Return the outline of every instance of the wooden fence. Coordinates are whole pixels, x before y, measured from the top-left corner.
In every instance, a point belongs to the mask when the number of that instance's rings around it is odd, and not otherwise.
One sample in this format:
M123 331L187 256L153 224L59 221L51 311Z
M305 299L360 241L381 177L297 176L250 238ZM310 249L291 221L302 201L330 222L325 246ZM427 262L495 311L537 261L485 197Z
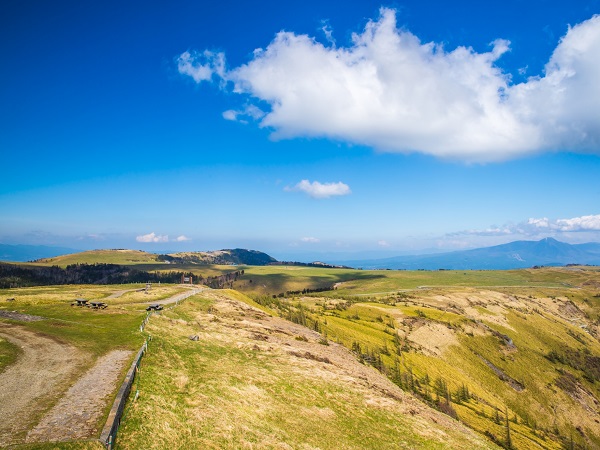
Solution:
M120 423L126 402L130 393L132 385L139 367L141 360L147 349L147 340L142 346L131 366L123 382L111 409L106 423L101 433L100 440L107 450L112 450L115 444L116 436Z

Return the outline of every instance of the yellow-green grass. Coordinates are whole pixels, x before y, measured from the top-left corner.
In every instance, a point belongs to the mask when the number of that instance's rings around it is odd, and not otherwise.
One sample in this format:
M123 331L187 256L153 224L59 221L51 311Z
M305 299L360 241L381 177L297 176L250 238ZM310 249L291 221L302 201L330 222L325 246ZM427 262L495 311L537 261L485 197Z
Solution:
M537 288L541 287L562 288L579 285L591 279L600 281L600 273L595 269L576 271L565 268L545 268L541 269L529 269L498 271L363 271L373 276L346 282L337 288L337 294L342 295L367 295L391 293L398 290L408 289L412 290L425 287L453 286L476 287L490 287L517 286L525 288Z
M74 345L81 349L96 355L101 355L115 348L135 350L140 346L143 340L138 330L139 326L145 315L145 311L138 311L111 304L119 299L105 300L110 293L126 288L130 289L132 285L101 286L81 285L71 285L67 286L56 286L10 289L0 290L0 299L15 298L11 302L0 301L0 311L10 311L42 317L44 320L28 322L14 321L7 319L0 319L25 326L29 329ZM102 300L109 304L109 308L97 310L85 307L71 306L72 301L81 297L91 300ZM178 288L173 288L176 293Z
M419 417L395 409L392 399L378 405L376 393L366 394L344 376L336 379L323 362L293 357L277 346L276 341L260 348L251 337L244 337L244 314L237 318L219 314L207 299L196 297L160 317L152 318L146 329L153 337L143 361L136 388L141 395L129 403L119 431L118 446L123 449L205 448L209 449L318 448L322 449L471 448L494 447L482 440L474 440L459 429L440 430L436 422L425 422ZM194 334L199 335L199 343L187 338Z
M300 298L306 305L310 320L319 320L322 332L326 332L328 337L351 348L358 343L362 352L384 350L380 356L388 371L395 366L406 372L410 369L416 378L428 375L432 389L435 378L444 378L453 393L465 384L476 398L469 401L474 411L506 407L518 420L514 442L520 448L556 448L555 426L564 438L570 434L578 422L589 440L597 445L600 440L600 428L591 420L579 420L586 415L586 407L557 386L557 380L564 371L577 377L577 384L596 398L600 398L600 390L596 383L587 381L578 370L548 360L547 355L552 351L561 351L568 348L600 356L600 343L555 313L559 309L549 307L554 303L565 305L571 300L578 304L585 304L593 311L597 306L597 302L584 302L576 291L563 287L561 291L550 289L557 297L534 300L522 295L520 286L512 296L506 298L506 304L501 304L496 296L491 296L489 302L476 305L472 310L477 312L477 320L465 315L444 311L438 295L444 291L416 293L411 300L398 302L395 306L370 303L356 303L341 312L327 306L333 300ZM409 341L409 347L398 353L394 347L394 340L389 331L389 318L393 318L400 336L410 335L412 325L435 322L449 328L457 340L439 355L433 354ZM460 418L471 427L481 432L487 431L497 436L497 427L490 417L486 418L462 408ZM509 382L501 380L486 361L526 388L518 392ZM465 292L464 297L481 300L487 294L473 290ZM457 307L451 300L462 291L453 287L450 291L448 307ZM510 336L515 347L508 346L502 335ZM532 423L523 426L525 418ZM478 319L489 328L477 324ZM544 434L551 436L545 440L541 438Z
M10 449L21 450L102 450L106 448L101 444L99 440L92 440L88 441L67 442L53 443L46 443L24 444L11 446Z
M162 264L156 260L158 255L136 250L92 250L78 253L58 256L39 260L34 264L41 265L56 265L62 267L73 264L91 264L100 263L126 265L149 264Z
M0 337L0 373L8 366L14 363L18 357L21 353L20 348L16 345Z
M136 266L137 269L142 270L162 273L171 272L192 272L197 278L193 280L195 282L200 280L200 278L205 278L217 276L241 270L247 266L223 265L211 265L189 264L175 264L158 263L146 265L142 264Z
M493 287L497 289L519 287L522 295L551 295L566 288L575 287L583 288L587 294L593 295L598 293L600 288L600 271L595 267L571 268L549 268L494 271L405 271L338 269L291 266L216 266L174 265L169 267L162 266L159 271L176 270L190 271L203 276L212 276L237 270L244 270L245 274L234 283L233 288L243 292L270 295L312 289L321 289L336 286L335 291L328 294L346 298L361 297L380 297L389 296L401 300L415 292L438 287ZM153 269L149 265L146 270Z
M238 266L245 271L244 276L234 283L234 289L244 292L253 292L263 294L276 294L291 291L301 291L305 289L330 288L336 283L349 280L368 279L380 277L381 273L346 269L317 268L300 266Z

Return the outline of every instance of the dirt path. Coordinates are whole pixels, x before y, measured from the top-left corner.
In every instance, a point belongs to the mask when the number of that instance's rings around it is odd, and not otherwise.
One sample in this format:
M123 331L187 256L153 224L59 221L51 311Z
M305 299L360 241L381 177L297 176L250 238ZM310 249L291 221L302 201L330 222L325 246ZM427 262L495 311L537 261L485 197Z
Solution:
M17 325L0 323L0 336L17 345L21 348L22 354L17 361L0 374L0 447L22 442L26 432L30 429L38 417L42 415L49 402L56 398L64 389L64 383L69 382L77 371L87 360L86 355L71 345L59 343L47 337L37 334Z
M130 292L138 292L143 291L146 289L144 288L140 288L138 289L132 289L122 290L116 291L111 294L107 297L104 299L113 299L121 297L124 294Z
M202 288L194 288L187 292L180 293L166 299L151 302L147 302L147 304L158 304L165 305L169 304L176 303L187 298L196 294L210 289L204 287Z
M130 360L132 351L115 350L98 359L95 365L72 386L63 397L42 419L35 428L28 433L26 442L51 442L82 439L97 435L102 424L99 423L109 395L115 390L122 367Z

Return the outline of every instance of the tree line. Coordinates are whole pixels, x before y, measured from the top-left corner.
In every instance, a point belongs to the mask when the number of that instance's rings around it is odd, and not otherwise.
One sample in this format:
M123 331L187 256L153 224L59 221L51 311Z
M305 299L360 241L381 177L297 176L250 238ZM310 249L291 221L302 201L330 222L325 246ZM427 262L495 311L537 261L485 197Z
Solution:
M191 277L200 284L205 284L212 288L222 288L229 285L244 273L242 271L238 271L219 276L204 278L189 272L178 271L160 272L150 272L120 265L103 263L89 264L75 264L62 268L58 266L45 267L41 266L25 266L13 264L0 263L0 288L13 288L35 286L72 284L119 284L152 282L153 283L180 283L183 277Z

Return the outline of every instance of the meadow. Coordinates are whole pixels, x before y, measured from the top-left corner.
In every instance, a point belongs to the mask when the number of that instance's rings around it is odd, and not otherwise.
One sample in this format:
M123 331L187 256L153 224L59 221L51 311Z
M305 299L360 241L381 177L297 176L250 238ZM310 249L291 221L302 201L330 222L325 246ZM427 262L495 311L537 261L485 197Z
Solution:
M45 318L19 325L74 346L89 355L98 356L117 348L135 350L146 337L152 339L118 436L119 448L353 448L460 448L569 449L600 448L600 272L597 267L538 268L504 271L371 271L293 266L172 265L135 261L130 265L156 271L183 270L205 277L243 270L244 274L223 290L208 290L151 318L143 335L138 328L145 315L145 303L165 299L186 289L176 285L155 285L146 293L143 285L57 286L0 290L0 312L8 309ZM20 356L18 347L0 339L0 373ZM108 302L109 308L99 311L70 306L77 297Z

